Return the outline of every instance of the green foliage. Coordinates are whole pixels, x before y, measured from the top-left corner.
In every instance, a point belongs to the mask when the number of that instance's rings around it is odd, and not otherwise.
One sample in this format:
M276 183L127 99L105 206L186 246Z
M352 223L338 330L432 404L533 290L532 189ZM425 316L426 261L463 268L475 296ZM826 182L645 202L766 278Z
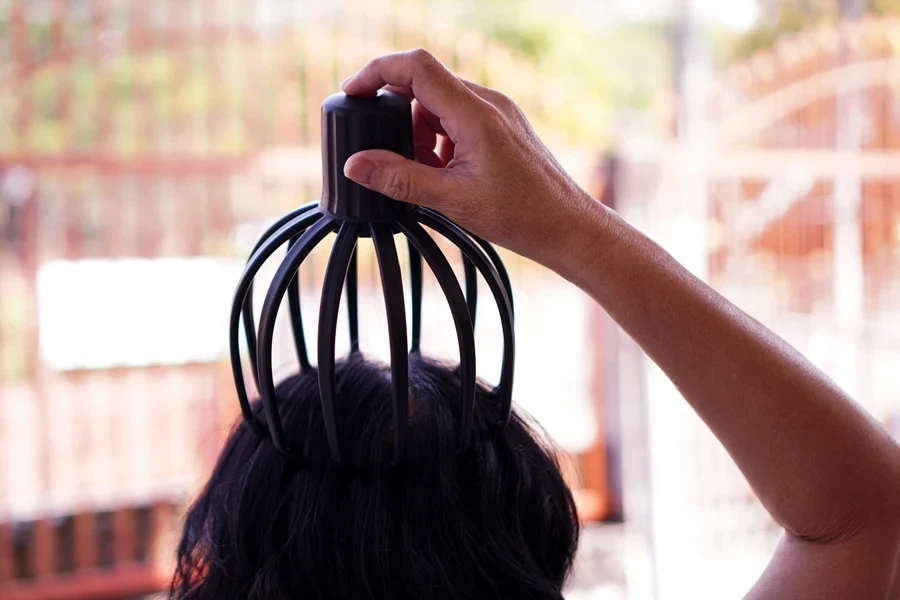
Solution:
M894 15L900 14L900 0L869 0L869 9L873 14Z
M810 27L837 23L841 13L841 3L837 0L759 0L761 11L760 24L736 40L731 56L738 59L748 57L758 50L771 47L781 36L791 34ZM866 10L868 14L883 15L900 14L900 0L866 0Z
M520 56L535 62L539 62L549 53L555 51L559 36L555 35L558 26L527 11L513 11L518 16L510 18L510 9L501 8L503 4L491 3L483 4L474 22L470 21L471 27L480 24L481 31L487 38L505 46Z
M99 79L98 72L89 61L83 59L75 62L70 72L71 98L74 122L71 141L75 150L83 151L90 149L97 135L97 97L98 93L97 84Z
M533 0L491 0L459 4L458 26L476 29L489 41L507 47L521 60L533 65L538 75L555 88L554 93L567 98L564 106L552 106L544 117L544 129L564 136L570 143L602 146L608 141L610 120L618 109L627 108L649 109L661 90L665 89L670 77L669 51L666 27L660 23L619 24L608 28L591 28L592 23L571 10L561 10L555 3ZM442 0L431 0L435 7L443 4ZM520 100L511 90L504 90Z
M33 120L21 141L13 128L0 129L0 153L20 149L44 152L97 149L101 125L108 120L111 136L103 150L130 155L180 150L203 144L203 152L210 156L230 156L247 152L255 139L267 143L278 131L276 100L294 93L300 103L307 102L307 85L322 85L337 67L337 61L311 64L290 45L280 45L276 36L208 48L197 45L146 50L132 55L125 35L123 48L112 48L102 60L94 59L79 21L70 28L86 44L80 59L56 65L51 61L32 74L26 92L0 89L0 124L15 122L27 102L33 102ZM542 0L461 0L415 0L415 4L431 6L431 18L442 18L457 30L475 30L490 44L507 48L520 63L529 64L537 78L522 82L518 91L510 77L496 84L519 101L524 100L542 132L564 137L571 143L600 146L607 140L610 120L620 108L648 109L670 80L668 37L665 24L627 24L591 30L591 22ZM47 21L29 24L30 51L43 58L52 50L52 29ZM259 56L277 56L278 73L268 71ZM0 29L0 58L10 39L8 30ZM299 113L305 116L318 106L300 106ZM9 15L0 11L0 28ZM495 79L503 67L493 67ZM402 20L389 25L400 28Z
M31 302L23 281L15 276L4 275L4 293L0 298L0 329L4 334L0 339L0 381L12 382L24 380L30 373L34 341L29 326L34 320L34 302Z
M253 102L249 96L253 91L241 87L239 82L225 80L220 73L201 67L197 61L176 53L162 50L141 55L123 54L107 62L97 63L86 57L69 64L50 64L34 72L28 82L28 87L13 94L0 94L0 115L3 123L13 123L27 104L31 103L33 112L23 145L32 152L49 153L71 150L87 150L98 147L100 122L108 119L113 138L108 149L125 155L137 155L157 152L156 139L142 139L140 124L150 121L154 134L180 133L206 119L222 124L219 130L210 132L212 137L223 142L218 146L211 144L207 150L213 155L234 155L245 151L248 135L239 129L248 126L233 111L242 102L251 108L244 113L251 117L256 113L263 117L272 107L264 102ZM0 150L8 152L19 147L12 128L0 132ZM70 119L68 131L62 110L64 101L69 104Z

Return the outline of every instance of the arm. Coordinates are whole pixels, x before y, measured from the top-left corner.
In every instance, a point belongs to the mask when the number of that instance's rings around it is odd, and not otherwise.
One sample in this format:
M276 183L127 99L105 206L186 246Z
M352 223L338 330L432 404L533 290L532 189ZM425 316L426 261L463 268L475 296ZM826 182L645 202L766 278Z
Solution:
M591 257L582 267L570 259L571 270L565 274L599 301L673 381L691 405L726 447L769 512L788 532L769 567L749 598L895 598L900 554L900 452L891 437L834 384L791 347L691 275L659 247L615 217L598 211L597 222L584 225L583 237L603 240L585 253Z
M900 577L900 451L890 436L833 383L791 347L682 268L670 255L581 190L540 142L515 104L498 92L456 78L426 52L418 51L376 58L343 84L347 93L368 94L387 84L414 97L417 164L385 151L360 152L347 163L345 173L354 180L393 197L435 208L474 232L553 269L589 293L630 334L673 381L690 404L724 444L770 513L788 532L774 559L748 598L895 598Z

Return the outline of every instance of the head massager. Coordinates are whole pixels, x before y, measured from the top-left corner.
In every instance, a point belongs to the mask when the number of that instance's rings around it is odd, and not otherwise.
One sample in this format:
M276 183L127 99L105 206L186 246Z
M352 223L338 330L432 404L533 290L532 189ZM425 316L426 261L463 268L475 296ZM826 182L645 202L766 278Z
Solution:
M468 444L473 424L476 393L476 354L473 330L476 316L478 272L485 279L498 307L504 341L502 372L495 392L501 403L497 427L503 427L510 418L514 360L513 304L509 276L494 247L433 210L397 201L359 185L343 176L345 160L360 150L386 149L414 159L413 131L410 101L403 95L383 90L373 97L351 97L338 93L327 98L322 107L323 187L321 201L305 205L282 217L264 233L251 253L235 294L230 317L230 349L232 369L243 418L254 433L269 437L279 451L302 464L292 440L286 439L277 407L272 362L276 315L286 293L291 327L301 372L310 369L300 307L299 269L312 250L331 233L337 233L324 276L318 319L317 362L319 392L331 459L338 464L344 463L335 398L335 341L342 287L346 290L351 353L360 353L356 248L360 238L371 238L377 259L387 316L391 363L393 422L393 464L404 464L408 423L408 353L419 353L422 317L423 257L432 271L449 304L458 339L462 387L458 436L461 450ZM270 284L261 311L257 332L252 301L253 280L262 266L277 249L286 245L287 251ZM261 398L263 411L259 418L251 410L243 373L240 343L241 318L253 376ZM411 335L408 339L403 279L394 238L400 233L408 241L411 308ZM423 225L458 246L464 262L465 296L447 258Z

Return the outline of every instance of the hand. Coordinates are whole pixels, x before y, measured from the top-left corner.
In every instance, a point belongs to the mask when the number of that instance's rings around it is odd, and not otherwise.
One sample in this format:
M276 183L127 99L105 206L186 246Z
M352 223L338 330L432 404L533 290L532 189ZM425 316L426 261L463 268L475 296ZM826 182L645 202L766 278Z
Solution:
M385 86L412 98L416 162L389 151L375 150L359 152L346 162L344 173L351 180L395 199L432 208L476 234L552 268L559 268L562 254L579 253L573 246L573 224L583 222L585 214L599 204L573 181L538 138L518 106L500 92L457 78L426 50L416 50L376 57L341 85L348 95L372 95Z

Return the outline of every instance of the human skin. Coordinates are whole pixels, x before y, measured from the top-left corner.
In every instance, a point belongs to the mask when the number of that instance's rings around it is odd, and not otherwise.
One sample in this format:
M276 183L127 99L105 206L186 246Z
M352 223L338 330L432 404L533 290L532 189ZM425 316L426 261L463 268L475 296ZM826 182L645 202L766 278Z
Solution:
M786 532L766 570L746 599L896 599L900 593L900 448L887 432L825 375L788 344L688 272L664 250L578 186L537 137L521 110L504 94L458 78L424 49L376 57L341 85L348 95L372 95L385 86L413 98L416 162L386 151L372 150L356 154L345 164L346 177L388 196L438 210L470 231L550 268L584 290L610 314L672 380L683 396L727 449L770 514Z

